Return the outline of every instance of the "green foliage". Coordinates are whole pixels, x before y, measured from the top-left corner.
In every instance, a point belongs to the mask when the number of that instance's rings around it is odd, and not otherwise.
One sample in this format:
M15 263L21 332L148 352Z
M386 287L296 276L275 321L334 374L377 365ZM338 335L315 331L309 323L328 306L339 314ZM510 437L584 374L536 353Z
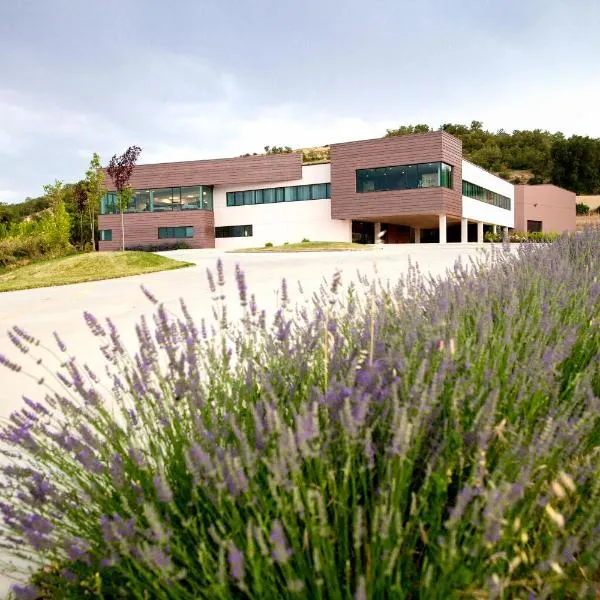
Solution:
M592 194L600 192L600 139L578 136L573 136L567 140L559 140L552 148L553 167L552 172L552 179L555 184L573 191L578 194Z
M386 129L386 137L399 136L411 135L415 134L426 133L433 131L427 124L419 124L415 125L403 125L396 129Z
M271 242L267 242L265 245L266 249L267 248L273 247L273 243Z
M175 314L146 292L157 308L153 319L140 318L137 345L130 354L112 320L105 325L88 313L84 317L105 355L109 386L85 368L88 356L75 357L58 339L57 358L68 393L41 393L2 425L0 438L7 447L0 490L4 552L31 558L39 568L32 587L19 589L20 598L161 600L280 599L453 599L595 598L600 564L600 398L600 303L598 233L564 237L543 251L528 245L465 265L459 264L444 279L423 277L416 266L396 283L366 281L343 291L339 277L313 297L313 305L295 308L287 286L282 285L277 312L269 323L249 293L243 273L236 268L237 291L243 312L242 323L231 322L225 296L228 285L222 264L208 282L216 302L214 322L195 324L184 305ZM38 358L50 369L47 347L16 326L12 331L24 372L35 371ZM22 368L3 356L3 364L14 372Z
M264 149L265 153L269 155L276 154L283 154L292 153L293 149L289 146L281 147L283 146L268 146L268 145L264 147Z
M554 242L561 238L561 234L554 232L527 232L513 231L509 233L508 242L511 243L523 243L527 242L542 243L549 243ZM500 243L504 241L504 238L502 233L487 232L484 236L484 241L489 242Z
M308 243L311 241L307 238L303 238L302 241L302 243Z
M588 215L590 212L590 207L586 204L581 202L576 204L576 215Z
M0 267L4 268L46 256L51 257L59 256L70 251L71 218L66 209L65 198L68 189L61 181L57 181L53 184L44 186L46 208L41 212L24 220L13 222L9 227L5 227L5 235L0 240Z

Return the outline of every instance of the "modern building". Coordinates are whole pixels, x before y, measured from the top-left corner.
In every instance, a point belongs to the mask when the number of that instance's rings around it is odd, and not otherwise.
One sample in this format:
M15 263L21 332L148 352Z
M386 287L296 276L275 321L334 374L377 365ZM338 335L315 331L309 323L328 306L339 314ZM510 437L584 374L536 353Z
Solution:
M385 243L483 241L484 228L515 228L515 198L513 185L464 160L460 140L443 131L422 134L360 141L331 145L330 163L302 165L302 155L298 153L141 165L135 167L130 182L134 190L133 201L124 215L126 248L171 244L181 241L194 248L237 248L299 242L303 240L374 243L380 237ZM110 179L105 177L108 192L104 197L99 221L101 250L119 250L121 243L121 217L118 211L115 189Z
M543 184L541 185L515 185L515 230L527 232L576 232L576 194L551 184Z

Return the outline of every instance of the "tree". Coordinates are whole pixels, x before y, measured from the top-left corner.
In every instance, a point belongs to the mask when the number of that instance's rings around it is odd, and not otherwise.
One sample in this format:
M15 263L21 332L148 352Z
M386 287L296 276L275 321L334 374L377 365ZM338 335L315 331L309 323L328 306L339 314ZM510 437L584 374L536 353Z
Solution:
M93 249L95 249L96 216L99 211L101 200L105 192L104 177L102 171L100 156L94 152L90 164L86 173L84 182L85 186L87 208L90 222L90 239Z
M553 160L552 183L570 190L578 194L595 194L600 192L600 139L578 136L556 141L552 148L551 154Z
M138 158L141 152L141 148L137 146L131 146L120 156L114 155L111 159L107 168L107 171L113 182L117 191L117 197L118 205L121 217L121 229L122 233L121 250L125 251L124 211L129 205L133 196L133 191L129 185L129 181Z
M66 210L64 198L65 196L65 186L62 181L55 181L54 184L45 185L43 189L49 202L49 210L51 217L42 220L45 237L53 250L57 249L64 250L69 247L71 223L70 217Z
M402 136L423 133L427 133L433 130L426 124L419 124L415 125L403 125L396 129L386 129L386 137Z

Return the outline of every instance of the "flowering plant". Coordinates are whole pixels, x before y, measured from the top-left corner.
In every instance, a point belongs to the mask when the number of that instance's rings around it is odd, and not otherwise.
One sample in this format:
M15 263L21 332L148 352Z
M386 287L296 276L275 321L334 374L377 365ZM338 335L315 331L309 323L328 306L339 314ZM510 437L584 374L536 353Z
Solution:
M542 248L528 245L467 267L458 263L446 278L426 280L415 267L392 287L362 278L359 285L344 287L338 273L309 308L304 302L295 308L284 280L279 309L270 323L247 290L242 270L235 271L244 316L239 327L229 321L224 296L225 275L221 263L209 279L215 302L215 323L194 322L182 301L180 315L172 314L146 290L156 309L153 327L142 317L137 327L138 349L130 355L111 320L101 323L87 313L86 322L102 347L112 379L110 388L56 337L56 356L63 366L50 386L51 367L39 387L48 391L44 400L29 399L1 430L5 458L0 503L3 552L40 567L27 584L13 588L16 598L130 598L134 599L261 598L448 598L456 596L502 598L586 597L595 593L600 565L600 360L600 237L591 231ZM16 326L10 336L23 357L44 368L49 347ZM0 354L0 362L13 371L29 370L13 358Z

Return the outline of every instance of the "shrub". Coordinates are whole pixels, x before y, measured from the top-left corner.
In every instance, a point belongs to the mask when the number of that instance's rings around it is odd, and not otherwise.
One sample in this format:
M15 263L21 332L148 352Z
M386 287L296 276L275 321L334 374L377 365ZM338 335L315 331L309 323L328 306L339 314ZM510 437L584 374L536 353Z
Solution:
M581 202L576 204L576 215L588 215L590 212L590 207L586 204Z
M523 243L527 242L544 243L550 243L556 241L561 237L561 233L551 232L527 232L514 231L510 232L508 241L511 243ZM500 243L504 241L503 234L499 232L495 234L492 232L487 232L484 236L484 241L489 242Z
M163 251L167 251L181 249L189 249L191 248L188 243L181 241L176 242L171 242L155 244L137 245L131 246L127 246L125 250L134 251L157 252Z
M273 243L271 242L267 242L265 245L265 247L273 247Z
M305 238L303 238L302 241L302 243L309 243L310 241L309 239Z
M43 590L48 598L248 598L455 598L592 597L600 563L600 469L597 452L600 436L600 299L598 233L586 232L543 248L522 244L515 253L496 254L468 268L459 264L446 280L425 281L415 267L392 288L365 279L342 294L339 274L315 299L312 309L292 309L287 284L282 284L281 307L270 324L248 293L242 271L235 271L244 317L239 328L228 322L222 299L226 280L219 262L217 283L209 276L219 326L213 338L204 323L197 327L182 302L181 315L171 314L146 291L156 308L154 332L143 317L137 328L139 344L135 358L128 355L112 322L101 323L88 313L85 320L101 345L114 378L112 392L57 339L62 387L42 401L31 400L1 428L9 462L2 469L5 486L0 486L3 546L14 555L32 559L41 569L20 596ZM11 340L35 366L44 346L16 326ZM0 361L15 372L22 367L3 355Z

